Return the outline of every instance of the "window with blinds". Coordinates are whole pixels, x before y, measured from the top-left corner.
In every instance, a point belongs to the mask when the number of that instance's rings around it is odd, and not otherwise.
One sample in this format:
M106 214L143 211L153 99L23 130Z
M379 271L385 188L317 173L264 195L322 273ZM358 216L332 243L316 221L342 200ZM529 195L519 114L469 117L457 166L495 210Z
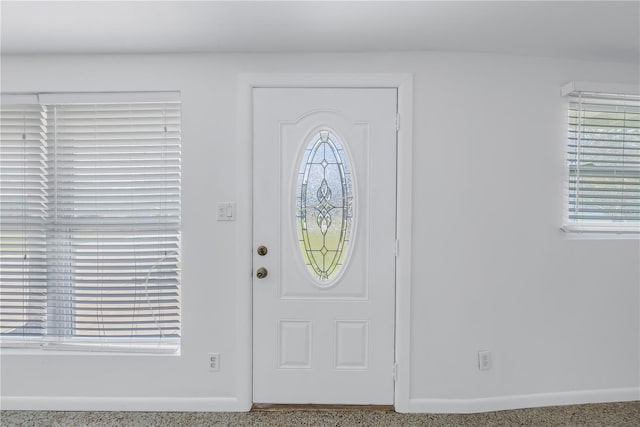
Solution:
M567 229L572 230L587 231L640 232L640 96L578 91L571 91L569 95L567 160L568 160L568 190Z
M131 351L177 351L180 340L180 234L181 152L180 103L176 101L148 102L51 102L33 106L2 105L1 180L0 186L2 253L2 271L0 325L3 344L26 345L31 344L49 348Z

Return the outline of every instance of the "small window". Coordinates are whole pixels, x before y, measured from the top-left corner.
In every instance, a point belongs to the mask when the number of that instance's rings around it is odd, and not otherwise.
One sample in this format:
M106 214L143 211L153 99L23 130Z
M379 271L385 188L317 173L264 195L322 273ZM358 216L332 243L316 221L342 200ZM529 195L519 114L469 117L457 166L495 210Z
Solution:
M353 188L350 162L339 139L331 130L320 130L307 145L299 170L296 192L297 212L297 231L302 258L315 282L322 287L327 287L334 283L343 268L352 238L353 230Z
M628 233L640 233L640 96L634 95L576 90L570 90L568 95L567 188L566 222L564 230L569 231Z

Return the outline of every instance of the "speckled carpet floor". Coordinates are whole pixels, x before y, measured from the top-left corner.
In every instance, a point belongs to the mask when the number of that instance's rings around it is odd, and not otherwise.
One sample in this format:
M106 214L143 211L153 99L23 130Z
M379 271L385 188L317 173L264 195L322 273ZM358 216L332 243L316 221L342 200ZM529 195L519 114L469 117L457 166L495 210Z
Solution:
M640 401L634 402L580 405L525 409L474 414L401 414L390 411L350 410L300 410L254 411L247 413L139 412L63 412L41 411L0 411L0 426L11 426L123 426L254 426L392 426L515 426L636 427L640 427Z

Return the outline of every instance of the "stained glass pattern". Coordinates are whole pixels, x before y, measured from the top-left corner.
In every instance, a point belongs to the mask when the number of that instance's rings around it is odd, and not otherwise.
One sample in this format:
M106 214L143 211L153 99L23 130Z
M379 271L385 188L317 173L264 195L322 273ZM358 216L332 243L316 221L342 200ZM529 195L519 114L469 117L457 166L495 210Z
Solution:
M328 130L321 130L307 146L300 166L297 187L297 214L298 236L303 259L311 275L323 286L329 286L339 273L344 263L353 230L353 188L349 161L342 145L334 133Z

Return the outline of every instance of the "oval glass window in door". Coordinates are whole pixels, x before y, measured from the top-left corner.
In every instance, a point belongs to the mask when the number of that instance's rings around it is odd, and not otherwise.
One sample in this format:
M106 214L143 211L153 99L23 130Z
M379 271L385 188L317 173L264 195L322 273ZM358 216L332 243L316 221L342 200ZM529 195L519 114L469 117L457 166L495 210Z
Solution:
M296 215L297 231L302 258L310 274L321 287L330 286L340 274L346 262L353 233L354 202L353 183L349 159L340 141L331 130L320 130L307 145L299 170L296 192L297 216Z

